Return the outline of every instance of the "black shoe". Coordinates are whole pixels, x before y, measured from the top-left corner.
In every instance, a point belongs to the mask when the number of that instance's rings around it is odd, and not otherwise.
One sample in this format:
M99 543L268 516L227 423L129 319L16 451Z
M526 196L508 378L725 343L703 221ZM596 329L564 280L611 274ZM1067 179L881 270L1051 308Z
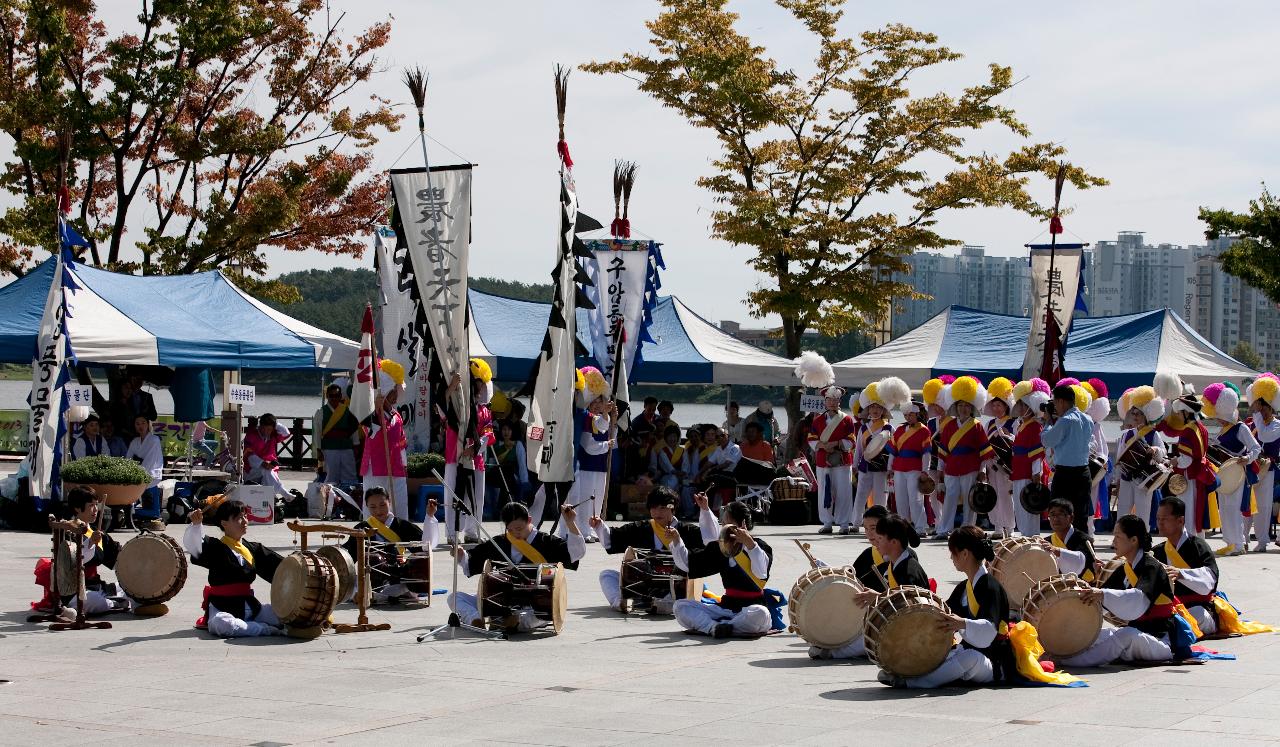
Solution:
M734 635L732 623L720 623L713 628L712 637L716 639L723 639L732 637Z
M906 686L904 678L891 674L885 670L880 670L877 675L877 679L880 683L897 688L902 688Z

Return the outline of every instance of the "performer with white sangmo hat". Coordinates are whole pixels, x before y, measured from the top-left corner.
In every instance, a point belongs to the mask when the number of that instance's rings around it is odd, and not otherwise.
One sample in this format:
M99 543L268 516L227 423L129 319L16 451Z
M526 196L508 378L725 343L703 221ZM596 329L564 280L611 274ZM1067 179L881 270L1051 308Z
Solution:
M796 360L796 375L806 387L819 388L824 400L825 411L813 418L809 441L815 456L818 485L818 500L819 516L823 525L819 533L832 534L834 522L841 525L840 534L848 534L854 519L853 505L852 472L855 425L853 418L840 410L841 401L845 395L844 389L834 385L834 372L831 366L821 355L807 350Z

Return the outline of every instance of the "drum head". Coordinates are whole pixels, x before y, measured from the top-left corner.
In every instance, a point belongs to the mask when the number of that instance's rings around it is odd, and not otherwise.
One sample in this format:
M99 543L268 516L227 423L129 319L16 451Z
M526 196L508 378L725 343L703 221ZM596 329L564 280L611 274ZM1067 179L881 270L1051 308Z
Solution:
M854 595L863 589L843 574L829 574L818 579L810 586L803 590L798 601L793 595L791 604L797 633L810 644L826 648L838 648L851 642L863 633L867 611L855 603Z
M1217 470L1217 476L1220 483L1219 493L1232 493L1244 484L1246 475L1245 469L1239 462L1233 462Z
M991 567L992 574L1004 588L1013 607L1022 607L1029 591L1036 583L1058 574L1057 564L1052 554L1039 545L1038 541L1027 538L1012 538L999 541Z
M186 555L176 541L163 534L143 533L125 543L121 549L114 569L119 583L127 595L136 600L151 604L159 604L173 598L181 589L185 582L187 567Z
M301 554L295 553L284 558L278 567L271 583L271 602L273 610L281 621L291 620L299 611L307 588L308 568Z
M559 634L563 627L567 611L567 586L564 567L562 563L557 563L552 583L551 607L552 625L555 632Z
M938 597L927 590L910 587L900 587L895 591L883 596L868 614L866 633L868 653L874 662L891 674L903 677L921 676L932 671L942 664L955 642L955 635L937 625L945 618L944 605Z
M1102 609L1100 605L1088 605L1072 591L1065 591L1044 602L1035 625L1042 645L1047 653L1056 657L1069 657L1081 653L1093 644L1102 626Z
M338 579L338 588L336 603L345 603L354 599L356 591L358 578L356 564L343 547L336 545L322 545L315 550L316 554L327 560L334 566Z

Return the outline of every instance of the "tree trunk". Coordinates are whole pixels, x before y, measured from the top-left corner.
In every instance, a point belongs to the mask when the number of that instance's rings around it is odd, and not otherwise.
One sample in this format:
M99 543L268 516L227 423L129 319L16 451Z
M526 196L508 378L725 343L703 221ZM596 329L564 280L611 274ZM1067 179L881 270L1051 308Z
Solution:
M784 446L786 458L790 460L796 456L796 451L794 435L802 416L800 409L801 386L788 386L785 401L785 405L788 421L788 437ZM801 334L797 321L793 318L784 317L782 326L786 356L793 360L800 356L800 348Z

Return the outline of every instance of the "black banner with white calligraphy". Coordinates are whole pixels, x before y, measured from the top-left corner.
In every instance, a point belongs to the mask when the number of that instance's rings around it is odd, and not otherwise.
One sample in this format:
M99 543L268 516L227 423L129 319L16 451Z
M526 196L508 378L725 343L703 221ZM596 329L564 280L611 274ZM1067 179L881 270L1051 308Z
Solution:
M460 373L464 382L469 381L469 364L467 294L471 214L472 169L470 165L453 166L391 170L390 175L395 208L393 223L398 245L406 248L409 261L401 272L412 272L413 281L409 286L418 305L420 328L427 330L422 338L430 340L446 383ZM457 432L466 434L471 412L470 388L465 385L451 392L449 405L457 419Z
M1046 344L1052 344L1054 350L1060 350L1069 330L1079 291L1083 253L1083 247L1079 245L1067 245L1052 250L1041 246L1032 247L1030 258L1033 301L1031 315L1031 328L1023 369L1023 380L1041 376ZM1046 316L1051 309L1057 323L1058 340L1050 341L1047 337Z

